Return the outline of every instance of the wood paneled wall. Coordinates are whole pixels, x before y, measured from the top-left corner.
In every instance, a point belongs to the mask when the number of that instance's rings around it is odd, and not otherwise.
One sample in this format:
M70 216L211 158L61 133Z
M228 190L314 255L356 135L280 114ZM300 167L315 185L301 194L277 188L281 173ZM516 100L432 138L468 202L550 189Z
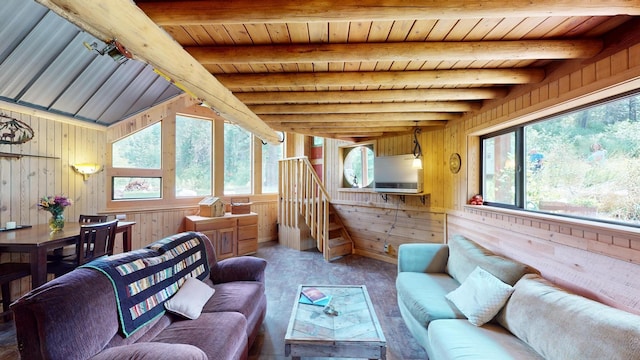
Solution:
M379 194L361 190L341 189L339 146L351 144L329 139L325 144L325 184L338 211L354 240L357 253L393 262L398 244L412 242L443 242L454 233L466 235L489 249L532 265L551 281L607 304L640 314L640 232L637 228L612 226L595 222L574 221L552 216L547 217L516 211L512 214L488 206L476 207L466 205L468 199L480 191L480 135L547 116L605 98L640 88L640 46L637 39L620 39L620 44L635 44L604 51L594 59L569 62L552 70L542 83L515 88L507 97L486 102L483 108L447 125L444 129L424 130L419 136L424 156L425 192L429 194L424 205L418 197L408 196L403 203L397 195L391 195L385 202ZM375 153L379 156L412 153L412 134L377 139ZM448 168L448 160L452 153L460 153L462 160L461 170L453 175ZM392 252L386 255L382 249L386 239L392 246Z
M556 69L542 83L513 90L506 98L490 102L479 111L448 125L443 132L445 156L452 152L460 152L464 163L459 174L444 177L443 205L447 210L447 237L457 232L466 235L488 248L531 265L539 270L548 279L570 289L616 307L640 313L640 252L640 232L637 228L609 225L595 222L575 221L553 216L543 217L524 212L510 212L485 206L477 207L465 205L467 200L480 189L479 135L550 115L598 100L640 88L640 45L632 45L627 48L606 50L594 60L570 62ZM637 40L630 39L627 43L636 44Z
M127 221L135 221L137 225L133 226L132 249L140 248L165 237L185 230L184 217L191 215L197 215L199 212L199 206L191 206L167 209L156 209L148 210L144 209L121 211L101 211L100 213L114 217L119 214L125 215ZM259 200L253 201L252 199L251 211L258 214L258 242L264 242L277 239L277 227L276 223L277 215L277 195L261 195ZM121 241L116 242L115 252L117 253L122 251ZM229 203L229 198L222 198L227 203Z
M4 225L8 221L15 221L19 224L38 224L47 222L50 214L40 210L36 205L40 197L49 195L64 194L73 200L73 205L67 208L64 215L68 219L77 219L80 214L95 213L104 203L104 176L102 172L91 176L85 181L82 176L74 171L71 165L85 162L104 164L105 152L105 128L88 127L80 123L68 123L55 121L50 119L3 110L0 103L0 112L28 124L34 130L35 136L31 141L16 145L0 145L1 152L22 154L22 158L10 158L0 157L0 223Z
M67 119L61 121L60 117L9 104L0 103L0 112L28 124L34 131L34 138L27 143L15 145L0 145L0 152L22 154L21 158L10 158L0 157L0 224L4 225L8 221L15 221L19 224L30 225L47 223L50 216L48 212L40 210L36 205L42 196L64 194L73 200L73 205L65 209L64 215L68 221L77 221L79 214L95 214L103 207L105 196L105 177L103 172L90 176L86 181L72 169L71 165L86 162L104 164L106 143L105 128ZM13 299L30 289L30 277L12 284L11 290ZM29 262L28 254L0 254L0 262L13 261Z
M389 194L386 197L369 189L361 189L341 188L341 155L340 146L348 146L353 144L330 139L325 141L325 169L326 177L325 184L335 208L353 239L355 252L367 256L394 263L397 261L397 249L400 244L411 242L431 242L440 243L444 242L444 210L445 178L448 172L442 165L443 153L444 131L424 130L417 136L423 152L424 189L425 196L408 195L404 196ZM413 153L413 132L402 135L378 139L374 144L376 156L389 156ZM385 243L389 245L389 253L384 251Z
M468 206L461 212L452 212L447 215L447 227L450 234L461 234L480 243L488 249L511 258L515 258L539 270L542 276L572 291L593 299L631 312L640 313L640 259L640 237L629 230L599 228L591 224L566 221L550 216L528 216L520 212L508 211L482 206Z

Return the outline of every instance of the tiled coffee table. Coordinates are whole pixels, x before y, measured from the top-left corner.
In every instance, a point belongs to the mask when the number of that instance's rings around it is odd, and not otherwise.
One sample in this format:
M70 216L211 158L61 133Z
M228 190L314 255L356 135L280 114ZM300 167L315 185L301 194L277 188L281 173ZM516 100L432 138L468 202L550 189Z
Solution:
M361 285L300 285L295 297L293 309L285 337L285 355L297 359L303 356L308 357L342 357L380 359L386 359L386 341L365 286ZM338 316L326 314L321 306L299 303L298 299L303 288L311 286L316 287L324 293L333 296L330 304L339 312Z

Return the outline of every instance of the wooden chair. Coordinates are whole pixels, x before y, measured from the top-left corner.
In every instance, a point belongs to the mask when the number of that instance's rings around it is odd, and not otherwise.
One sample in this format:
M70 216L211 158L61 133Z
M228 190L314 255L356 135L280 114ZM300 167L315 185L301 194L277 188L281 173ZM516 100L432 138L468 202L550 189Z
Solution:
M57 277L69 272L79 266L105 255L112 255L113 251L118 219L111 221L81 225L80 235L75 248L75 255L73 258L65 259L59 262L49 262L47 272L52 273Z
M10 283L15 280L31 275L30 267L30 263L21 263L10 262L8 263L0 263L0 280L3 310L0 314L4 319L5 323L11 320L11 312L8 306L12 303L11 298Z
M71 256L75 254L75 246L67 246L63 248L58 248L50 250L47 255L47 260L51 262L58 262L62 260L67 257ZM108 217L107 215L88 215L80 214L78 222L82 224L91 223L99 223L106 222Z
M83 224L86 223L97 223L106 222L107 220L107 215L85 215L81 214L80 216L79 214L79 223Z

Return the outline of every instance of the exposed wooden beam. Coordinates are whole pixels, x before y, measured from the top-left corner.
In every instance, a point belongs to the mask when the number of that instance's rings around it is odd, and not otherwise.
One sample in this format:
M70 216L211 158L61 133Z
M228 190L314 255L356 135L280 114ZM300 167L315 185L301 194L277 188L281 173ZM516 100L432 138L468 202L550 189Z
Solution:
M248 105L255 104L313 103L342 103L365 102L418 101L445 101L468 100L479 100L500 98L506 96L508 90L504 88L470 88L466 89L426 89L392 90L346 91L276 92L235 93L236 97Z
M305 123L297 122L272 122L269 124L273 127L281 127L298 128L302 129L307 128L325 128L329 130L334 129L341 129L347 127L357 127L364 130L374 130L378 127L440 127L446 125L447 121L364 121L351 121L347 119L341 122L309 122Z
M198 61L203 64L235 64L239 63L260 64L288 63L341 62L413 61L498 61L536 59L568 59L589 58L600 52L604 43L599 39L573 40L542 40L496 41L446 42L361 43L335 44L306 44L243 46L219 46L187 47L186 50Z
M340 86L421 86L425 87L432 86L481 85L491 84L496 85L537 83L544 79L545 71L541 69L464 69L458 70L405 71L367 72L333 72L311 73L270 73L248 74L217 74L216 76L225 86L233 91L239 91L243 88L277 88L295 86L319 86L323 87Z
M476 110L480 108L480 104L468 102L457 102L453 101L451 102L389 103L355 104L304 104L282 105L278 104L274 105L253 105L249 107L257 114L325 114L336 113L340 114L347 113L379 113L396 112L400 111L405 112L424 112L428 111L441 112L464 112Z
M635 0L616 1L606 0L588 0L579 4L571 0L539 0L523 1L501 0L470 1L466 0L434 0L430 1L410 0L341 0L307 1L303 4L286 0L259 1L251 0L215 0L201 1L170 1L142 2L137 5L159 25L205 25L239 23L327 22L332 21L371 21L394 20L492 18L515 17L586 16L612 16L621 14L640 15L640 7Z
M260 116L268 123L271 124L275 122L292 122L309 123L355 121L373 122L378 121L385 121L389 122L396 121L427 121L434 122L441 121L444 125L448 120L460 119L460 114L452 113L430 112L390 112L385 113L371 113L327 114L298 114L290 115L286 114L272 115L264 115Z
M330 127L321 127L310 125L308 126L301 126L289 127L281 125L275 126L278 130L290 132L295 132L307 130L310 132L330 132L336 134L355 134L360 133L383 132L411 132L416 126L402 126L382 125L378 126L374 125L365 128L356 126Z
M316 129L301 128L273 127L277 130L289 133L296 133L311 136L315 136L319 137L341 139L349 141L355 141L355 138L370 138L379 137L383 136L389 133L380 130L376 131L371 130L367 132L335 132L331 129L320 128Z
M149 64L214 109L226 119L253 133L265 141L275 144L279 143L279 136L243 103L239 100L162 29L150 19L130 0L37 0L37 1L96 37L105 40L117 39L137 59Z

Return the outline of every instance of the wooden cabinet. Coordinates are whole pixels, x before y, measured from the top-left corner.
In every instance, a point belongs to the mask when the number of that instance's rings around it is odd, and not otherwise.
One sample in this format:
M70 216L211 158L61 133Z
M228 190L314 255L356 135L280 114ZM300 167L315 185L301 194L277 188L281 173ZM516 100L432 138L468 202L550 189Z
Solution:
M235 256L251 254L256 252L258 247L258 217L256 213L242 214L235 214L227 213L224 216L218 217L187 216L185 219L185 227L187 231L199 231L206 235L213 243L216 251L216 255L219 260Z
M238 217L237 234L238 246L237 251L238 255L254 254L258 248L258 244L257 240L258 234L258 217L256 213L255 216L246 216Z

